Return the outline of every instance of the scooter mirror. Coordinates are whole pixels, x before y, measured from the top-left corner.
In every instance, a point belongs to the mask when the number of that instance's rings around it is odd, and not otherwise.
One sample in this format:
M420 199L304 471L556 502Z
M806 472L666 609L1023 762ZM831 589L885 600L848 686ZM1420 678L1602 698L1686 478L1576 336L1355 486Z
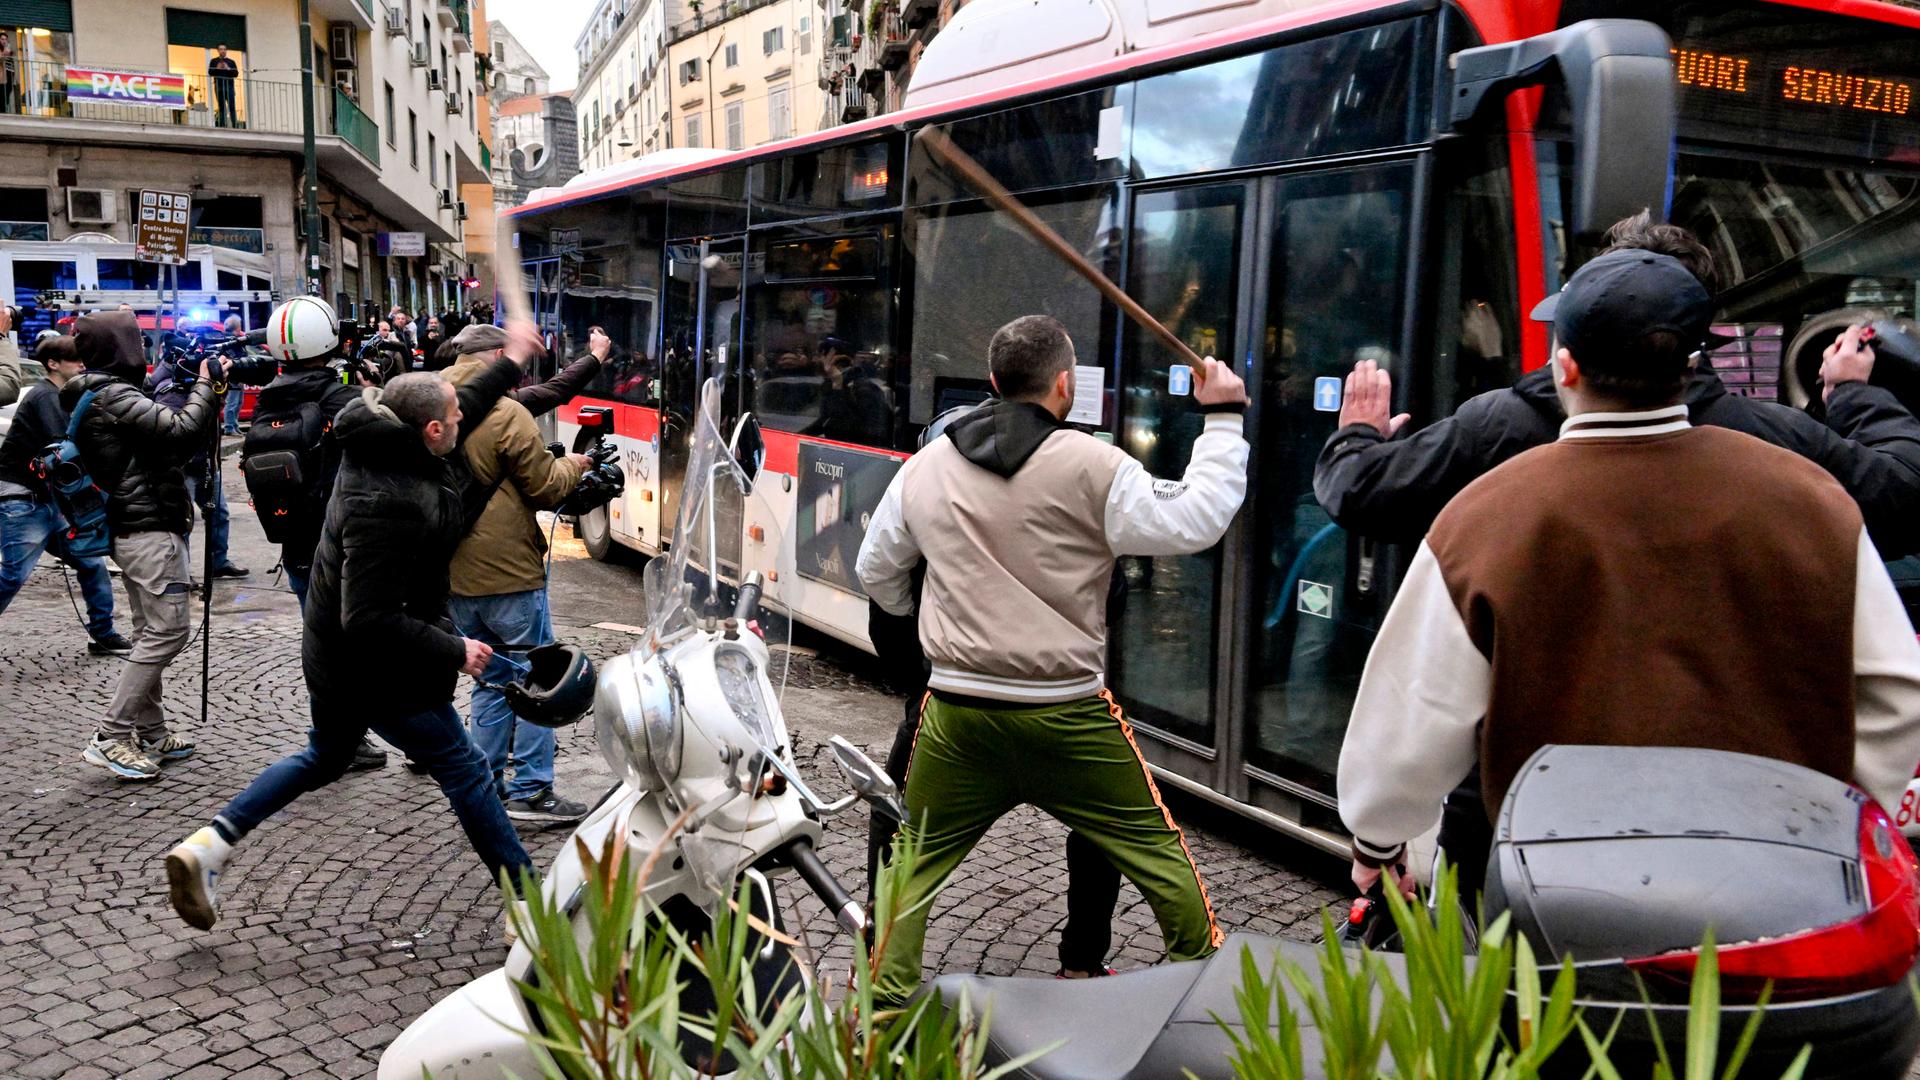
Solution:
M906 819L899 790L892 778L866 754L837 734L828 739L838 766L857 794L898 821Z
M737 466L749 485L756 479L765 457L765 446L759 423L753 415L749 413L740 417L730 441L730 452Z

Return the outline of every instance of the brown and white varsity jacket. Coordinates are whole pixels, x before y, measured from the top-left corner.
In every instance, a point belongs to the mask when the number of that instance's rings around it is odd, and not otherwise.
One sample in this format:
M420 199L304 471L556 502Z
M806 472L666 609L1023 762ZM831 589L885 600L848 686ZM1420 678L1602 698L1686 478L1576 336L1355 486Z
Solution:
M1067 702L1092 695L1104 688L1107 591L1117 555L1169 555L1201 552L1218 542L1244 499L1248 452L1238 411L1208 415L1182 481L1156 480L1122 450L1066 426L1035 403L996 402L964 416L902 467L883 496L862 546L856 570L871 599L893 615L913 612L912 570L923 557L928 565L917 625L935 690L1022 704Z
M1421 545L1368 658L1338 766L1339 809L1361 855L1386 860L1438 821L1443 797L1479 762L1488 815L1496 814L1517 768L1542 744L1669 745L1738 751L1794 762L1858 784L1886 805L1895 805L1920 760L1920 645L1852 500L1824 471L1799 456L1728 429L1690 427L1684 405L1643 412L1582 414L1566 421L1559 442L1526 452L1480 478L1448 504Z

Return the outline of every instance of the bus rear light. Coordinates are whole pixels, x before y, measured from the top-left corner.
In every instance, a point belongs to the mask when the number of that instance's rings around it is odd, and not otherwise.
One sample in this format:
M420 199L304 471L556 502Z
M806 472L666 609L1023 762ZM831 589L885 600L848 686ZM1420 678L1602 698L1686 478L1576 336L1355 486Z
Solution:
M756 543L764 543L765 539L765 531L763 527L755 525L747 529L749 538Z
M641 493L643 503L644 502L653 502L654 498L653 491L649 489L643 489Z
M1920 956L1920 886L1916 882L1916 857L1879 804L1869 801L1861 808L1860 825L1861 874L1868 904L1867 914L1842 924L1721 948L1718 952L1722 997L1729 1002L1753 1002L1770 981L1775 1001L1806 1000L1884 988L1900 983ZM1690 982L1698 957L1697 950L1688 950L1628 961L1629 969L1683 983Z

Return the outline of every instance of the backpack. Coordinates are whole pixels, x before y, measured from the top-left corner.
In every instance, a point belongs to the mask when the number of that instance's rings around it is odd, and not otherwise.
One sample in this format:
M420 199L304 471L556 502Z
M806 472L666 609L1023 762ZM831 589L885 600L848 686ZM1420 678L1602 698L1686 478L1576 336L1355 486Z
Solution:
M68 554L75 558L101 558L111 554L111 538L107 518L107 496L91 477L76 441L78 430L97 393L90 389L79 398L62 439L48 446L33 464L34 473L46 483L53 502L68 524L65 540Z
M333 425L318 402L303 402L287 410L255 415L242 447L241 471L268 541L283 545L311 531L324 509L327 495L324 485L323 441Z

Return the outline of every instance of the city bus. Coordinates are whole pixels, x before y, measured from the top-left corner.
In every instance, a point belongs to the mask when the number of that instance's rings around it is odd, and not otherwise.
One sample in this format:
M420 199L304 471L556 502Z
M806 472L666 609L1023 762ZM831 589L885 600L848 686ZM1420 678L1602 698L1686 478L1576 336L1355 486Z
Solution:
M1317 453L1336 426L1342 378L1362 358L1392 370L1398 407L1423 424L1547 361L1547 329L1522 317L1591 254L1609 222L1643 206L1695 231L1718 257L1727 345L1712 360L1736 392L1805 403L1824 331L1864 307L1910 317L1920 282L1920 11L1868 0L1606 2L1177 0L1063 2L1044 20L1026 0L973 0L927 47L902 111L745 151L672 150L542 192L512 217L533 311L566 356L602 325L618 349L591 390L559 414L564 436L615 440L629 480L623 497L578 525L592 553L658 552L672 528L695 387L713 356L728 354L727 409L763 425L772 519L730 522L723 572L764 571L768 600L824 634L867 648L867 607L853 567L870 509L936 414L987 397L986 342L1012 316L1046 312L1070 328L1081 367L1077 420L1163 477L1179 477L1201 424L1175 353L1131 321L921 141L938 129L1197 353L1230 361L1250 386L1251 490L1225 541L1202 556L1121 560L1127 591L1112 620L1108 676L1161 780L1329 851L1346 852L1333 784L1342 735L1361 670L1409 551L1343 533L1317 504L1310 482Z

